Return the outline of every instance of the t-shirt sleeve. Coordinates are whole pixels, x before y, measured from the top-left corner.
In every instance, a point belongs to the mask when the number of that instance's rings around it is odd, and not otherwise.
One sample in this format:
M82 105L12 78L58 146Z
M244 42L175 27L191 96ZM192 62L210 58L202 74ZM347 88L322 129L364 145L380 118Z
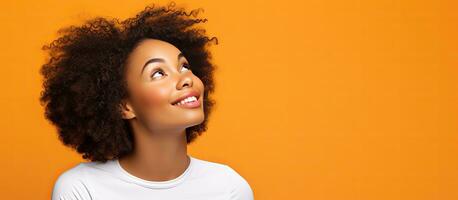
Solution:
M81 174L77 171L68 171L61 174L56 181L53 188L51 200L93 200L88 190L87 186L84 182Z
M246 180L245 178L244 178L232 168L230 166L226 165L225 165L228 169L229 174L230 178L229 177L230 187L230 200L254 200L254 197L253 192L249 184Z

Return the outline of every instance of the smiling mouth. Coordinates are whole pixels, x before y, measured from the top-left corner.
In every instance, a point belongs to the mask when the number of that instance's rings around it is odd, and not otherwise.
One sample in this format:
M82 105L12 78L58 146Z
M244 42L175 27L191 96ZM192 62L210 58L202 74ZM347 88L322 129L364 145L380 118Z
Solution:
M200 107L200 103L201 104L199 100L200 98L197 96L191 96L181 101L171 105L184 108L195 108Z

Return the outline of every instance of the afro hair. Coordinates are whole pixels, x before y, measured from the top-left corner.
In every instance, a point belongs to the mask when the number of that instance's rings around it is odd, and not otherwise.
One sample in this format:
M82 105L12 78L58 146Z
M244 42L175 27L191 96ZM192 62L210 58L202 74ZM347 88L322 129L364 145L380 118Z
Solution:
M123 20L112 18L95 17L86 21L80 26L71 25L58 30L59 37L41 48L50 55L39 71L44 78L43 87L40 98L41 105L45 107L45 116L57 129L59 139L63 144L76 150L85 159L104 162L111 159L119 158L132 152L134 146L132 130L127 120L123 119L119 105L122 100L128 96L125 77L125 62L130 52L144 39L150 38L162 40L172 44L182 51L190 63L192 72L200 78L205 86L203 103L205 119L201 124L186 128L186 139L188 144L193 141L207 129L208 118L212 107L216 102L208 96L214 91L213 73L216 67L211 60L211 54L206 46L212 42L219 43L216 37L208 38L204 29L193 26L208 20L195 17L203 8L195 9L188 13L182 8L178 9L174 8L175 4L172 0L167 7L148 6L134 17Z

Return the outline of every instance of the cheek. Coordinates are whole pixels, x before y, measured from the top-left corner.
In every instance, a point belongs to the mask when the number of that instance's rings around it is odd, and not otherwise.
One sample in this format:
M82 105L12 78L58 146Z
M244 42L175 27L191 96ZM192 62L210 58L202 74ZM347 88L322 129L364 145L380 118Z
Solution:
M193 80L196 87L200 89L203 89L204 87L204 85L201 79L198 77L194 75L195 76Z
M139 93L139 100L142 107L145 108L157 107L161 105L164 105L169 104L170 98L170 90L164 87L144 87Z
M196 81L197 85L197 86L202 92L203 93L205 89L205 86L202 81L198 78L197 79L197 83Z

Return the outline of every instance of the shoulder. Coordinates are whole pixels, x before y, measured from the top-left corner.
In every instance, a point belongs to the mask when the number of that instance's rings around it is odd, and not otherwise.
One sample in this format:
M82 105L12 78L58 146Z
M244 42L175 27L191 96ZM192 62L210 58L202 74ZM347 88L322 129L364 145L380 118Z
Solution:
M205 168L205 174L212 176L213 179L217 179L217 183L224 183L226 188L230 195L230 200L254 200L252 189L246 179L242 176L233 168L226 164L222 163L213 162L199 159L196 159L198 165L203 166L200 168Z
M54 184L52 192L52 200L66 200L70 199L75 200L88 200L92 199L92 198L89 192L87 184L85 180L85 175L87 167L85 163L79 163L79 164L65 171L59 175Z
M251 187L245 178L242 176L234 169L228 165L224 165L228 179L229 183L229 188L231 197L229 198L232 200L252 200L254 199L253 192Z

